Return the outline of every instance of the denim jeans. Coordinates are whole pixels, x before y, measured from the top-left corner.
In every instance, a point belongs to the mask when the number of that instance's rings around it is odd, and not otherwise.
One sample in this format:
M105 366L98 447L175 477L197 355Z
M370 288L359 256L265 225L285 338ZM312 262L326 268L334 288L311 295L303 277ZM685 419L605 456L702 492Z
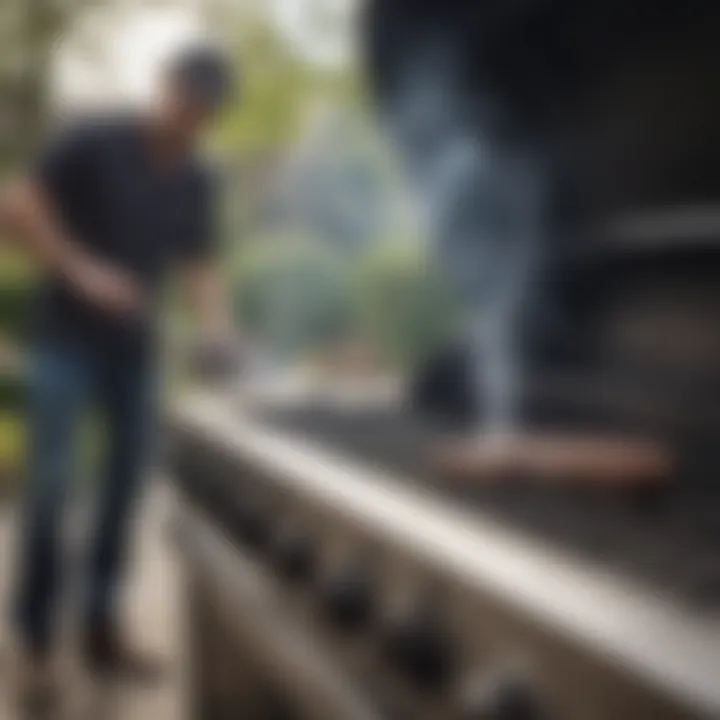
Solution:
M29 407L30 429L29 482L21 544L20 570L17 614L22 638L37 651L45 651L51 643L62 574L59 564L63 510L70 486L78 470L81 429L87 408L98 409L107 429L102 474L97 485L97 511L90 532L88 546L89 571L85 607L86 621L110 619L126 553L128 526L144 469L153 409L151 361L56 342L44 345L35 352Z

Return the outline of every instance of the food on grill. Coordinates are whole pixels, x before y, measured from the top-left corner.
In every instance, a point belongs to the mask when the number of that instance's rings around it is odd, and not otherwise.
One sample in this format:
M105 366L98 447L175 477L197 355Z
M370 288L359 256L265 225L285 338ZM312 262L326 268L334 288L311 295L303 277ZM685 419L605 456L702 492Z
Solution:
M671 452L656 441L624 437L565 436L518 434L486 435L448 443L436 449L430 462L444 478L465 483L489 483L512 480L551 485L571 485L605 488L629 489L668 482L673 473L674 459Z

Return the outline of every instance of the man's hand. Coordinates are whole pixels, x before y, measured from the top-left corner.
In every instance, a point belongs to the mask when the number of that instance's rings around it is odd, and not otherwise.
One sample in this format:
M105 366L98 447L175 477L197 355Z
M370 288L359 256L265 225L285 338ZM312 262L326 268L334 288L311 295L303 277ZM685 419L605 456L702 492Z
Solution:
M220 381L235 378L243 368L244 360L242 347L237 343L225 338L212 340L206 339L200 342L193 348L191 361L193 372L200 378L206 381Z
M76 255L68 265L63 273L69 284L72 291L89 304L103 312L123 318L139 317L144 311L144 299L141 285L132 274L84 255Z
M196 337L196 342L192 354L192 364L198 375L207 379L220 379L233 377L243 368L246 349L240 333L233 321L229 296L217 263L212 261L198 262L186 268L185 279L187 295L200 330Z
M36 180L27 179L16 182L0 192L0 228L23 239L25 248L54 276L61 276L78 297L101 311L124 318L138 317L144 311L144 299L142 289L136 278L129 273L93 258L79 248L77 244L68 238L53 212L52 203L41 185Z

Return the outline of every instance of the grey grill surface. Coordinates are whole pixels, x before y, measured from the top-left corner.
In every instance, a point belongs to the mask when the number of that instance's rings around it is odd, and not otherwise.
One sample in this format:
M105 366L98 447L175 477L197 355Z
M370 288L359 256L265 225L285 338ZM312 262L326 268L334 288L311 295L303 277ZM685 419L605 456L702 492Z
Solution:
M706 611L720 611L720 493L716 485L691 486L679 479L668 488L630 498L602 495L588 491L520 486L459 489L431 472L424 454L440 436L399 409L346 410L308 404L287 409L265 409L256 412L259 420L287 433L324 446L362 463L395 474L403 481L426 486L448 499L474 505L524 530L564 546L649 584L655 589Z

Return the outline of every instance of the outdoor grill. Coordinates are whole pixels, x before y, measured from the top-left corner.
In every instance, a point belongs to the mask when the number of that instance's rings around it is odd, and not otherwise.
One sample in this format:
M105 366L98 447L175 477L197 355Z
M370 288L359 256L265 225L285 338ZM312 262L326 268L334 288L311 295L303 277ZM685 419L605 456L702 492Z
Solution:
M486 130L473 98L498 98L507 131L498 142L541 146L561 211L550 213L545 235L563 239L549 244L539 280L564 321L538 334L539 318L529 309L526 374L520 399L522 429L622 434L657 439L678 458L669 481L640 492L603 492L579 484L492 483L452 485L428 463L428 450L482 415L482 398L469 402L469 361L461 346L418 371L409 385L393 395L339 400L331 387L243 402L217 393L184 401L170 417L171 465L181 491L177 536L189 569L198 717L449 720L709 720L720 716L720 227L719 139L720 12L714 3L694 0L670 7L639 0L576 3L546 0L488 2L377 0L368 10L368 59L381 113L390 126L398 98L423 57L450 37L465 123ZM415 139L399 138L412 165Z
M225 717L228 712L266 718L268 687L288 705L285 717L472 718L715 718L720 710L716 681L719 664L717 637L717 505L674 502L633 506L569 494L491 489L469 495L450 495L417 465L418 440L428 439L406 419L388 411L360 416L326 407L274 410L250 419L221 398L195 398L176 415L174 466L184 499L179 517L179 537L190 572L195 627L199 717Z

